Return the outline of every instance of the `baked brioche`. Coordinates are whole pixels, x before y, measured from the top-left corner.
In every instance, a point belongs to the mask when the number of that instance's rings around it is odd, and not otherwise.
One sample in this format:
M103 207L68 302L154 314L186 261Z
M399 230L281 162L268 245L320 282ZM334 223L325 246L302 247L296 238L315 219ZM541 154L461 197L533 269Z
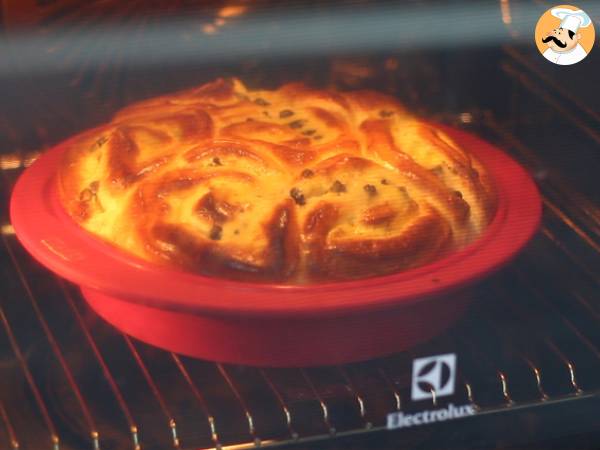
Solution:
M274 91L247 89L240 81L220 79L197 88L136 103L118 112L111 122L70 142L59 172L60 195L67 212L89 232L143 259L209 276L239 280L296 284L350 279L391 273L429 263L477 239L492 219L496 206L496 193L485 167L437 128L414 117L394 99L371 91L339 92L312 89L301 84L287 84Z

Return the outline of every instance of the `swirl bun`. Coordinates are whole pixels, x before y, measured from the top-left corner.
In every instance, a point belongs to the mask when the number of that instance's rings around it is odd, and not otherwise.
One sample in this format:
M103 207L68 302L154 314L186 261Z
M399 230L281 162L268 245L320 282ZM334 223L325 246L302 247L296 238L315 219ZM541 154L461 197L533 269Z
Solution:
M287 84L274 91L250 90L239 81L220 79L197 88L136 103L118 112L111 122L70 141L59 174L60 197L68 213L88 231L129 252L150 261L207 275L247 281L299 283L352 279L389 273L426 264L475 240L492 220L496 206L496 194L485 168L436 127L412 117L395 99L371 91L339 92L312 89L300 84Z

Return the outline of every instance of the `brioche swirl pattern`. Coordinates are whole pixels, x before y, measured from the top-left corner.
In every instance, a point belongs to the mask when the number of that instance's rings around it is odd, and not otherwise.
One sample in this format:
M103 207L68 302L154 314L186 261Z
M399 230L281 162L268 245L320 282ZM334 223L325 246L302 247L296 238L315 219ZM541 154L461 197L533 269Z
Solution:
M436 127L414 118L395 99L369 91L343 93L312 89L300 84L287 84L274 91L249 90L239 80L218 80L197 88L140 102L121 110L109 124L81 135L68 147L59 175L60 196L69 214L88 231L144 259L206 275L247 281L301 283L350 279L385 274L425 264L469 243L480 235L495 214L495 190L484 167Z

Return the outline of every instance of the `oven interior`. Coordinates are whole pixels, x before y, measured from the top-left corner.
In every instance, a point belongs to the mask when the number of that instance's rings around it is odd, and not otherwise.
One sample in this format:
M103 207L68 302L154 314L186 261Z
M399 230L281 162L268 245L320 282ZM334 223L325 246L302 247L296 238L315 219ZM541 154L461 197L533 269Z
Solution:
M598 414L600 403L600 216L599 199L600 91L593 80L600 69L600 50L596 49L583 63L567 68L550 65L538 55L531 41L531 19L553 5L540 1L370 3L366 2L243 2L224 4L184 1L102 1L37 1L27 10L4 2L0 53L0 449L122 449L295 447L300 448L594 448L599 441ZM238 76L251 86L272 87L296 79L318 87L372 88L395 96L419 115L473 132L508 152L532 173L543 197L543 224L531 243L513 262L472 289L476 298L464 318L449 330L424 345L388 357L340 366L280 369L246 367L196 360L150 347L114 330L86 307L77 288L48 272L27 254L16 239L7 214L11 189L20 173L43 151L74 133L108 120L117 109L134 101L210 81L219 76ZM452 397L417 403L410 401L411 361L417 357L455 352L458 359L456 392ZM470 24L469 16L421 43L410 24L386 30L395 37L386 45L377 24L390 27L403 10L435 25L444 11L467 11L472 7L491 24L491 31ZM430 409L448 402L473 405L478 413L473 417L392 431L386 430L387 413ZM580 6L600 20L600 10L589 1ZM323 33L323 48L315 48L310 32ZM236 48L236 43L253 32L256 40ZM300 34L297 21L316 26ZM228 57L207 49L212 48L233 50ZM354 33L343 31L358 20ZM286 44L278 45L276 37L286 37Z

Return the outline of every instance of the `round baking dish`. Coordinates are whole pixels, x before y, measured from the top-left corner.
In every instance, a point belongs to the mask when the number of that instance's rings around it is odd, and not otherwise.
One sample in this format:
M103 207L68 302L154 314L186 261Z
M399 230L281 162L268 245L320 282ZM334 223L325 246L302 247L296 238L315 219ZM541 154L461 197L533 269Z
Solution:
M470 300L468 287L509 261L527 242L538 228L541 214L541 201L536 186L524 169L502 151L472 135L446 126L437 125L481 161L488 169L495 183L499 197L497 213L485 233L469 246L431 264L395 274L353 281L302 286L246 283L201 276L156 266L130 255L91 235L69 217L60 204L55 174L67 143L61 144L46 152L22 174L14 189L11 200L11 217L18 239L37 260L55 273L80 286L85 299L98 314L119 329L143 341L178 353L217 361L266 366L302 366L341 363L366 359L403 350L438 334L459 318Z

